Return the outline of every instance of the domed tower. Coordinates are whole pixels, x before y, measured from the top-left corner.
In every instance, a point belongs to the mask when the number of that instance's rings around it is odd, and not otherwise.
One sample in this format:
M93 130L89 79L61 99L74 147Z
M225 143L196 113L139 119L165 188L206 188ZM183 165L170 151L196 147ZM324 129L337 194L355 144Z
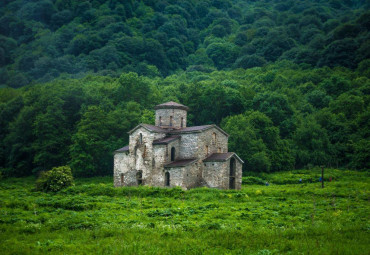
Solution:
M187 112L189 108L187 106L174 102L171 101L166 103L160 104L154 107L156 111L155 121L155 125L163 128L178 129L184 128L186 127L187 119Z

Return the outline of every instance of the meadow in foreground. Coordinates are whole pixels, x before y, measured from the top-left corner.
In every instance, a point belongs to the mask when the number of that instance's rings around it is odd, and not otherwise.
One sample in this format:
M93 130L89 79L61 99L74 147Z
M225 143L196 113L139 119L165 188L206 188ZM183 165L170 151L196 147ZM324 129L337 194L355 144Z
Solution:
M257 177L244 177L242 191L226 191L203 188L186 191L179 189L165 189L145 187L131 188L113 188L111 178L76 179L76 185L57 193L34 192L34 178L13 178L0 181L0 250L2 254L200 254L368 254L370 249L369 192L370 182L370 173L330 169L326 173L326 181L324 190L318 181L320 169L313 169L262 175ZM263 185L265 181L270 182L269 186ZM330 176L334 181L327 182Z

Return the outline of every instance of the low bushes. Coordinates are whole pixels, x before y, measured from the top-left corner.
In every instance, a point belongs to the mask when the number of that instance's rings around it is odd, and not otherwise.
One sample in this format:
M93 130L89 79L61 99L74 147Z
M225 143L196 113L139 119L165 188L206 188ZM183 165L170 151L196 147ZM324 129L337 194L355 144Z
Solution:
M37 179L36 184L36 190L40 191L51 192L49 191L55 192L60 191L60 190L73 185L73 178L71 168L68 166L63 166L59 167L55 167L49 171L41 173L40 177Z

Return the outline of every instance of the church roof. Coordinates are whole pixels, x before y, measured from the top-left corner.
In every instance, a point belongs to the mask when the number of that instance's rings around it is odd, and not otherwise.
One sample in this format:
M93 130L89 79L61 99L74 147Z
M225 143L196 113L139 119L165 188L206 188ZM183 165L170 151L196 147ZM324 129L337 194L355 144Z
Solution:
M214 125L206 125L198 126L188 127L180 129L172 130L169 131L170 134L180 134L187 133L202 132L206 130L214 127L215 128L219 130L219 131L227 136L229 136L226 132L216 125L212 124Z
M237 159L243 164L244 163L236 153L232 152L228 152L226 153L214 153L210 155L210 156L203 160L203 162L221 162L226 161L232 157L233 155Z
M171 137L167 137L159 139L153 141L153 145L157 145L168 144L171 142L180 138L180 136L169 136Z
M198 160L196 158L193 158L189 159L183 159L177 160L165 165L164 167L167 168L182 167L193 163Z
M124 152L129 151L129 145L125 146L121 148L116 150L115 152Z
M130 134L132 133L139 128L142 127L148 130L149 131L150 131L158 133L166 133L169 131L160 127L148 124L140 124L133 129L128 132Z
M209 129L213 127L217 129L222 133L227 136L229 136L226 132L216 125L205 125L199 126L187 127L179 129L169 129L161 128L161 127L148 124L140 124L127 133L131 134L132 133L139 128L142 127L148 130L149 131L159 133L164 133L172 135L178 135L186 133L193 133L202 132Z
M155 110L160 109L180 109L188 111L190 109L187 106L171 101L169 102L168 102L161 104L155 106L154 108Z

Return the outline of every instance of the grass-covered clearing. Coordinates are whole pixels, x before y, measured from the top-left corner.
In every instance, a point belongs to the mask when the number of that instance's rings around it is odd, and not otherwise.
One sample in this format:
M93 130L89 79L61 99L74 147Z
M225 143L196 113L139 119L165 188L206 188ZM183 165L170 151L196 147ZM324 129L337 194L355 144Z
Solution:
M112 178L77 179L75 186L54 194L33 191L35 178L7 179L0 181L0 254L35 254L39 253L68 254L245 254L368 254L370 250L369 196L370 178L369 172L361 172L337 170L326 170L326 177L333 176L335 181L325 183L326 187L322 190L319 181L319 169L262 175L258 177L243 178L245 183L262 183L269 180L270 186L254 184L244 184L241 191L224 191L204 188L185 191L178 189L164 189L144 187L134 188L113 188ZM304 183L297 183L300 177Z

